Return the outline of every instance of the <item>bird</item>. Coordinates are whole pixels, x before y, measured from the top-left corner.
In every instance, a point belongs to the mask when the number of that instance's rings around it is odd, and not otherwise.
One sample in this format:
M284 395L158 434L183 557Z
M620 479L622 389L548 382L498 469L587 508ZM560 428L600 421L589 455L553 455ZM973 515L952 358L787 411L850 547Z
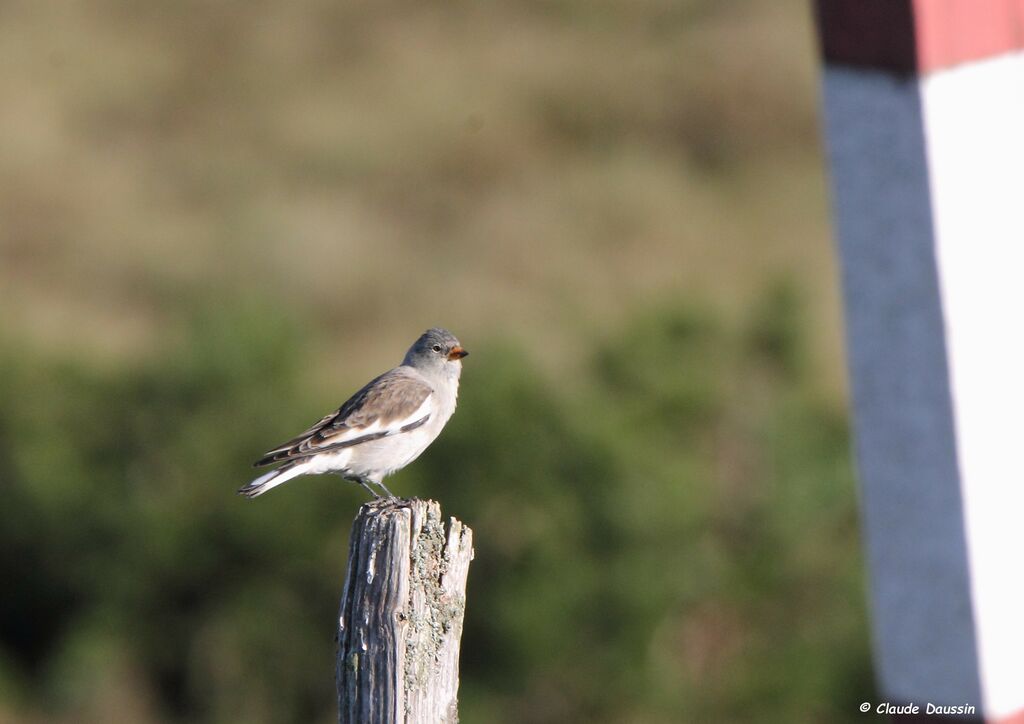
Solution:
M469 354L450 331L437 327L426 330L409 348L401 364L371 380L336 410L328 414L298 436L270 450L254 463L255 468L283 463L239 489L238 494L254 498L301 475L335 473L365 488L375 499L381 497L372 486L376 486L391 499L397 498L383 483L383 478L412 463L437 437L455 411L463 359Z

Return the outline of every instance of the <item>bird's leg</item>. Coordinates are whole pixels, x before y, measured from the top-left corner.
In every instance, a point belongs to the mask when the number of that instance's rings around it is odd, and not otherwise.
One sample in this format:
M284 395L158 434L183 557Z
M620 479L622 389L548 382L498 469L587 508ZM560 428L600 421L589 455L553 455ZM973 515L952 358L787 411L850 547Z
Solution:
M376 500L380 499L381 496L368 485L371 481L367 478L359 476L349 476L343 475L343 478L348 481L357 483L370 493L372 497Z
M376 485L382 489L387 495L391 500L398 500L397 496L396 496L386 487L382 481L375 481Z

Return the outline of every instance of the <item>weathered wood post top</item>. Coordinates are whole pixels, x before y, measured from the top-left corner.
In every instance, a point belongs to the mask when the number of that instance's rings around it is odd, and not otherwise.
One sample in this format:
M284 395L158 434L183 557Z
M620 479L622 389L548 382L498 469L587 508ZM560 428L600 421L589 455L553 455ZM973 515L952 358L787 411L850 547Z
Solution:
M451 517L446 531L439 504L431 500L379 500L363 505L353 523L345 584L340 606L336 676L340 723L457 723L458 661L466 598L466 580L473 553L471 529Z

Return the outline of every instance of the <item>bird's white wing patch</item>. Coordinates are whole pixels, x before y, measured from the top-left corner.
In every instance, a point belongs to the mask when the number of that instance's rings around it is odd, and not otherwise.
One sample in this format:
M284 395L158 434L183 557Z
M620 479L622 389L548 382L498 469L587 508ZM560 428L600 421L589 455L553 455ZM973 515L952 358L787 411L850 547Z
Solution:
M432 394L427 396L419 406L409 414L403 417L389 420L386 424L382 424L379 418L369 425L358 427L346 427L328 436L324 436L320 444L308 447L307 454L314 455L346 448L382 438L409 432L425 424L433 411Z
M390 422L388 427L393 430L400 431L412 425L422 424L431 414L434 408L434 394L432 393L426 397L416 410L401 420L394 420Z

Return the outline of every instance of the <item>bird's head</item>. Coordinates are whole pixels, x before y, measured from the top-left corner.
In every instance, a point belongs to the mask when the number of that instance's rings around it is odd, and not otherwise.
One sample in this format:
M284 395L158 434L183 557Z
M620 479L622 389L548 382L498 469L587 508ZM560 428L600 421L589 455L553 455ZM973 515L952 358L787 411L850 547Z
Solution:
M441 328L431 328L422 334L407 352L403 364L409 365L423 372L440 372L444 371L457 376L461 369L461 360L469 354L461 345L458 339L450 332Z

